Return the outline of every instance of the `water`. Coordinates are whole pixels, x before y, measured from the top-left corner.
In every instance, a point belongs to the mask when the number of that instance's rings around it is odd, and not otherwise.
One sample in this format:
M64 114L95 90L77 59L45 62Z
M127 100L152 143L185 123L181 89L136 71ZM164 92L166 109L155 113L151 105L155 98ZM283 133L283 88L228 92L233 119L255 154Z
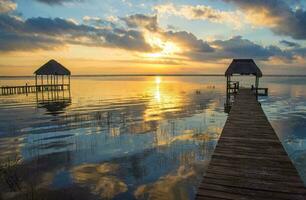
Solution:
M56 94L49 93L24 95L0 96L0 158L3 163L12 158L21 158L21 167L18 171L23 188L35 188L34 192L24 189L20 192L11 192L3 186L3 195L7 198L15 198L29 194L39 195L53 199L62 198L85 199L193 199L199 182L208 164L227 117L224 112L225 90L225 78L221 77L80 77L72 79L71 91L60 92ZM306 136L305 111L306 101L305 78L276 78L268 77L262 79L262 86L269 87L269 97L260 98L264 110L300 174L306 183ZM19 85L32 80L20 79L0 79L0 85ZM245 79L237 78L244 84L250 83Z
M299 77L293 78L266 78L264 80L269 88L269 97L260 99L264 110L268 118L291 159L298 171L306 187L306 86L306 77Z

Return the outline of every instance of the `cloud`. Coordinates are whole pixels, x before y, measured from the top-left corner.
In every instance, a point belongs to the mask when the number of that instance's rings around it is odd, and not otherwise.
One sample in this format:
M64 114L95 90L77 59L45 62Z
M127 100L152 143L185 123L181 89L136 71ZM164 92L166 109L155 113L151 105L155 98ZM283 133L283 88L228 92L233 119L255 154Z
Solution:
M222 1L233 3L239 7L245 12L247 21L252 24L256 26L262 26L270 28L274 33L280 35L289 36L293 38L302 40L306 39L306 11L301 8L293 9L289 3L298 2L298 1L271 0L267 1L257 0L248 1L242 0L224 0Z
M99 17L96 17L86 16L82 18L84 19L83 20L84 24L89 25L96 26L94 27L101 28L107 28L111 29L116 27L118 25L114 24L119 20L117 18L113 17L112 17L108 20L103 19Z
M238 12L230 12L218 10L213 8L209 6L199 5L194 6L188 5L175 6L174 4L161 4L163 5L159 5L154 8L157 12L159 14L167 14L171 15L180 16L190 20L207 20L211 22L218 23L224 23L235 24L236 28L238 28L242 26L241 21L240 19L242 14Z
M63 48L67 45L77 45L114 48L124 49L132 52L136 52L140 55L155 53L161 58L173 61L179 60L179 62L186 61L204 62L235 58L252 58L260 60L268 60L274 57L277 57L288 62L294 60L298 57L305 58L305 49L293 44L283 41L280 43L292 46L284 50L276 46L262 46L240 36L236 36L226 40L220 40L206 41L199 38L190 32L182 31L167 30L160 27L156 16L138 14L112 20L93 17L83 17L83 23L79 23L72 19L52 18L48 18L40 17L25 19L8 14L0 14L0 51L4 52L15 51L46 50Z
M265 48L246 39L243 39L242 36L236 36L228 40L217 40L212 42L211 45L213 45L220 52L218 52L221 57L226 58L231 58L239 56L239 57L248 58L262 59L266 59L272 55L268 48Z
M97 28L92 26L81 24L82 25L77 24L71 20L69 20L58 18L50 19L52 18L44 18L40 17L36 18L30 18L25 20L9 15L0 15L0 34L4 37L0 38L5 42L0 44L0 51L11 51L16 50L16 40L23 41L24 45L28 44L28 49L47 49L48 46L52 47L56 45L77 44L88 46L98 46L119 48L134 51L149 52L155 50L146 42L142 32L135 30L130 30L119 28ZM31 40L38 41L31 43Z
M78 2L82 2L84 0L36 0L36 1L50 5L62 5L64 3Z
M39 50L50 50L55 49L62 45L64 45L61 41L54 39L46 37L43 37L35 35L31 36L32 35L22 35L11 33L9 34L4 32L0 32L0 51L18 51Z
M204 171L207 169L208 163L207 161L203 161L205 162L192 163L188 166L181 166L175 171L171 173L164 176L152 183L145 184L140 186L135 190L134 195L137 199L146 199L150 200L157 199L177 200L182 199L187 199L191 196L188 190L191 185L195 185L201 180L199 180L202 176Z
M7 13L12 11L16 9L17 8L17 4L13 2L10 0L1 0L0 3L0 13Z
M285 40L281 40L280 43L281 44L287 47L300 47L300 44L293 42Z
M89 187L92 193L98 195L103 199L113 199L117 194L123 193L127 191L127 186L124 182L114 175L118 170L118 165L109 163L104 163L100 164L85 164L77 166L72 169L72 175L76 183L77 183L84 187Z
M199 39L193 34L189 32L183 31L168 31L162 33L165 40L168 40L177 44L178 44L187 51L202 52L213 52L214 50L208 43L200 39Z
M133 28L144 28L150 31L157 31L158 29L158 27L157 16L151 16L140 14L134 14L136 15L131 15L127 17L123 18L121 18L127 25L128 27Z
M275 34L283 36L289 36L295 39L302 40L306 39L306 11L301 6L299 7L293 8L294 3L300 2L293 0L289 1L281 0L268 0L270 1L256 0L249 1L241 0L222 0L236 5L241 9L236 11L224 11L212 8L213 7L202 5L185 5L177 6L172 3L159 5L155 6L154 8L160 16L164 14L184 17L189 20L205 20L216 23L234 25L234 28L238 29L242 27L250 24L256 27L265 27L271 29Z
M293 55L292 51L282 51L279 47L275 46L269 46L265 47L257 44L247 39L242 38L242 36L236 36L226 40L218 40L212 41L207 44L214 48L213 52L204 53L191 51L192 52L186 52L186 56L195 61L213 61L222 59L243 58L251 58L259 60L268 60L273 57L278 57L287 60L293 59Z
M306 58L306 48L296 48L292 50L293 54L300 57L305 58Z

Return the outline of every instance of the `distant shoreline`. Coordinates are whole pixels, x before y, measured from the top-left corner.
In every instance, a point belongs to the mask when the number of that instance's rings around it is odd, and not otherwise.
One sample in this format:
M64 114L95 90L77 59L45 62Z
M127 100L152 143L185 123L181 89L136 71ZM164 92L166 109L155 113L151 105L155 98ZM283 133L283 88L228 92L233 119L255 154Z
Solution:
M154 76L175 77L182 77L186 76L195 77L222 77L225 75L223 74L98 74L96 75L72 75L72 77L135 77ZM266 75L263 75L263 77L306 77L306 75L277 75L270 74ZM2 78L32 78L35 76L0 76L0 80Z

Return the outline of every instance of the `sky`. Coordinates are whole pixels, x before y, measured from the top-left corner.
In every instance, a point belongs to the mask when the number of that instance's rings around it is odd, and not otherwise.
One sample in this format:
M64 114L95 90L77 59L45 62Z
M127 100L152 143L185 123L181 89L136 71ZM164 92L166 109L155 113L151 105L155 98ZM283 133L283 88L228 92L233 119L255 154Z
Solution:
M0 0L0 76L11 75L31 75L39 67L51 59L56 60L71 70L73 74L200 74L223 74L233 58L253 58L265 74L277 74L306 75L306 1L302 0L197 0L97 0Z

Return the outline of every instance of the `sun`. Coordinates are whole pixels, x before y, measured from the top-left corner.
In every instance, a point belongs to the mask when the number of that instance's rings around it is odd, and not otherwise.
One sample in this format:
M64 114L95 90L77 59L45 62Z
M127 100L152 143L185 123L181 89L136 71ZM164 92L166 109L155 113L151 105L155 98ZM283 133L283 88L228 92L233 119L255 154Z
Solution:
M153 58L160 58L172 56L181 51L180 47L176 44L174 42L168 41L163 41L160 37L153 35L147 35L146 37L146 41L153 47L160 49L162 49L158 52L152 53L148 53L147 52L146 57Z

